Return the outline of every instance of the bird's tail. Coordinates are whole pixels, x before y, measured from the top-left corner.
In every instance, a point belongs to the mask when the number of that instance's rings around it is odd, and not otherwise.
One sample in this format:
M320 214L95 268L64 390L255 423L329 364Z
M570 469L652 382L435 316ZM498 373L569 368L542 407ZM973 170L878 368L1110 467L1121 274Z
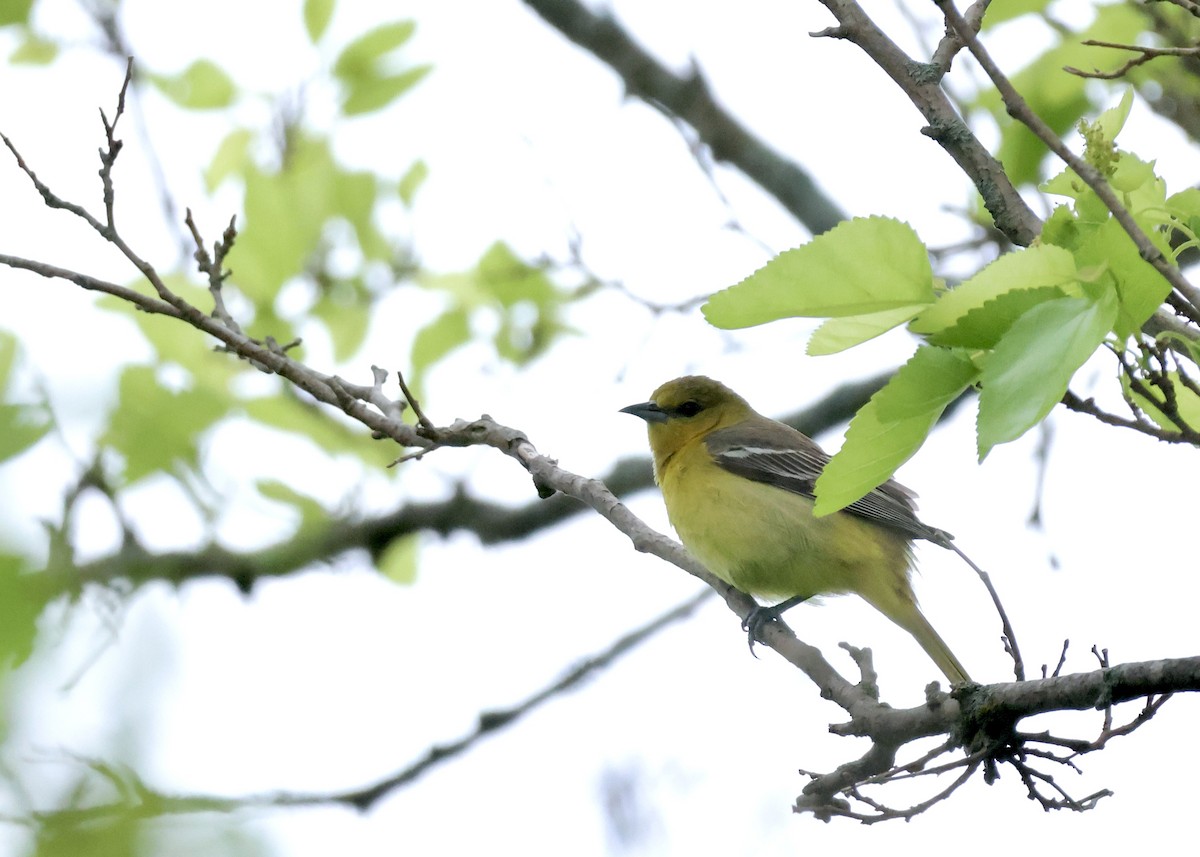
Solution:
M863 593L865 598L894 622L912 635L953 685L972 681L965 669L944 641L924 617L910 592L904 594L896 593L884 603Z
M906 611L907 615L902 617L892 616L893 620L911 634L945 675L951 684L967 683L971 680L965 669L944 641L925 618L917 605L913 602L911 612Z

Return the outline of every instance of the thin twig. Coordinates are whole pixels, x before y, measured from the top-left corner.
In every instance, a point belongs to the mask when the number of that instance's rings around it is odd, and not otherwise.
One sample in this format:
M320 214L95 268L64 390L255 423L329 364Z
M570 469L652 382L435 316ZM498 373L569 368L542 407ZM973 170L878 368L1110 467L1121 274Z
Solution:
M998 594L988 574L976 564L960 549L952 542L947 540L943 543L939 542L953 551L974 570L985 586L996 608L1001 619L1006 651L1008 651L1013 660L1014 672L1017 681L1025 681L1025 673L1023 661L1014 630Z
M1147 63L1156 58L1165 56L1184 57L1193 57L1200 56L1200 47L1154 47L1090 39L1082 41L1081 45L1110 48L1135 52L1139 55L1125 62L1113 72L1102 72L1098 70L1087 72L1072 66L1065 66L1063 70L1068 73L1087 78L1109 80L1121 78L1131 70Z
M1188 303L1194 318L1200 317L1200 293L1164 255L1145 233L1098 170L1070 150L1045 122L1036 114L1003 73L950 0L935 0L950 26L964 42L997 89L1009 114L1026 126L1094 191L1133 241L1143 259L1150 263L1171 285L1176 294Z
M433 422L425 415L418 401L408 386L402 372L397 369L396 373L399 383L406 402L411 406L421 428L425 430L427 436L432 437L436 436L437 428Z

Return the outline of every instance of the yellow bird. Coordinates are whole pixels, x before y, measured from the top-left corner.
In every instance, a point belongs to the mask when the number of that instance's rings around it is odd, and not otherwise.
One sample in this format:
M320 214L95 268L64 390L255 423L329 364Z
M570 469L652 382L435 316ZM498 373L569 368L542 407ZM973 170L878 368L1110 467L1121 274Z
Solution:
M621 409L647 422L656 480L662 491L670 520L685 546L715 575L750 595L781 603L758 609L746 620L752 646L760 628L789 608L816 595L856 593L915 638L952 684L971 681L965 669L921 613L911 586L913 539L925 539L946 546L950 535L922 523L915 515L914 493L890 480L840 512L819 518L812 516L814 484L830 457L812 440L792 427L758 414L743 398L723 384L703 376L686 376L667 382L653 393L651 400Z

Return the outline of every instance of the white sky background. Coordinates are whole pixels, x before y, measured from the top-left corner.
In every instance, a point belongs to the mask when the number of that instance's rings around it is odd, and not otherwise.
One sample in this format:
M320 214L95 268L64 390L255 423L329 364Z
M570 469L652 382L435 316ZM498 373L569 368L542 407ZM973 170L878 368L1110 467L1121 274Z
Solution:
M224 582L147 587L116 613L97 598L46 630L48 641L20 688L13 760L46 795L77 753L126 760L163 790L236 795L272 790L331 791L372 783L469 730L480 711L514 704L608 642L687 597L699 584L655 559L635 554L608 524L588 514L527 542L485 549L466 536L424 542L417 585L391 586L353 561L256 587L248 600ZM769 652L750 659L733 615L715 603L602 675L360 815L340 808L242 813L245 829L265 833L277 854L611 854L601 802L603 778L630 778L653 831L634 853L686 855L928 851L932 841L964 843L977 855L1009 854L1017 841L1105 853L1142 841L1148 817L1165 840L1192 834L1189 818L1165 810L1188 758L1195 702L1174 699L1152 726L1083 761L1084 776L1058 778L1077 797L1108 786L1118 793L1088 815L1042 814L1009 772L990 790L978 782L912 824L820 824L787 808L804 783L794 768L829 769L862 749L825 733L843 715ZM408 56L437 63L435 73L384 118L345 124L336 139L343 158L400 172L417 156L432 168L409 227L425 264L448 271L469 266L499 236L527 255L563 254L571 226L580 231L587 263L651 302L679 301L732 284L768 258L755 242L721 227L731 215L696 168L678 131L643 103L623 100L617 78L514 2L375 4L342 0L329 39L334 46L393 14L419 21ZM1195 563L1174 539L1187 528L1174 483L1187 454L1065 414L1057 418L1041 534L1025 528L1035 489L1034 436L996 450L981 468L974 463L971 408L964 408L900 474L922 497L922 514L994 573L1031 666L1053 660L1068 636L1073 670L1091 670L1090 645L1108 646L1115 662L1194 653ZM832 23L817 3L741 3L617 3L616 14L659 58L679 69L695 55L721 101L758 134L809 168L848 213L900 216L936 247L966 234L948 207L967 200L966 179L920 130L920 116L853 45L806 36ZM586 335L564 342L527 372L495 367L484 349L466 348L429 377L426 408L439 422L485 412L524 429L539 448L573 471L597 475L646 443L640 423L615 411L674 375L695 371L722 377L765 413L778 414L908 356L913 341L896 333L845 356L804 358L805 321L727 334L708 328L696 313L653 317L629 298L606 293L572 313ZM307 48L296 3L190 3L126 2L126 32L146 68L170 72L208 55L250 90L287 91L331 60ZM0 325L20 331L65 420L76 456L111 395L110 365L147 356L122 320L97 312L74 286L0 273ZM96 106L112 107L121 69L83 48L63 56L53 70L2 69L0 123L41 175L66 195L98 206ZM915 705L937 671L908 637L855 598L789 613L795 630L848 670L837 641L873 646L889 703ZM925 547L917 587L926 613L978 680L1009 678L994 615L974 577L949 553ZM15 168L0 159L0 248L122 280L130 273L63 215L46 213ZM185 117L152 95L141 103L177 205L192 205L211 240L237 204L231 195L205 200L199 170L228 127L216 117ZM228 429L210 447L231 484L248 470L280 473L334 501L355 490L356 475L273 438ZM479 496L528 503L531 483L514 464L489 451L446 451L410 466L405 491L432 498L463 474ZM0 471L0 513L31 541L40 516L53 516L73 468L59 448L43 448ZM117 189L133 244L168 265L175 249L145 170L143 144L127 116ZM382 308L367 350L344 374L400 364L431 298L404 289ZM775 251L803 242L806 234L736 172L717 170L739 222ZM1122 144L1158 161L1172 191L1191 181L1190 158L1161 128L1139 131L1149 112L1137 105ZM169 496L147 490L131 507L153 544L186 545L196 529ZM278 508L243 497L225 527L232 545L260 544L290 525ZM69 1L39 4L45 32L88 37ZM98 513L79 536L91 552L109 549L114 531ZM649 492L632 500L635 512L666 530L661 500ZM999 35L1011 67L1033 52L1022 34ZM203 817L173 823L194 830L199 854L209 850ZM891 4L877 4L886 30L904 34ZM389 509L400 498L376 488L368 502ZM1096 713L1066 719L1089 738ZM323 369L320 344L310 340L309 361ZM309 92L317 120L327 92Z

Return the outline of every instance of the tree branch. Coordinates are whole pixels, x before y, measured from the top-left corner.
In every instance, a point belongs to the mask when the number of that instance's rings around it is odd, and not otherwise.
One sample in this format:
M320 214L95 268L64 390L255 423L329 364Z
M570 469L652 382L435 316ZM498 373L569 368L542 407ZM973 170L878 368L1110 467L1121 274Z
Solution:
M1185 278L1179 268L1170 262L1137 223L1102 174L1085 160L1069 150L1063 142L1018 93L980 42L968 24L948 0L934 0L945 15L948 26L959 35L998 91L1009 114L1028 128L1094 191L1133 241L1143 259L1150 263L1171 285L1174 293L1188 305L1191 321L1200 322L1200 291Z
M457 532L469 532L486 545L523 539L584 513L588 507L563 493L515 507L470 496L461 484L448 499L427 503L407 503L386 514L365 518L332 516L324 527L299 532L282 543L254 551L231 551L215 543L185 551L149 551L130 536L116 552L83 563L66 558L46 568L47 598L63 590L74 591L82 582L107 583L125 579L136 585L159 579L178 584L213 576L231 579L242 591L249 591L257 580L288 575L354 550L366 550L374 559L396 538L425 531L445 536ZM848 420L892 375L884 373L869 379L844 384L811 406L782 419L812 437ZM621 460L601 480L618 499L654 487L650 458L641 456Z
M1041 231L1041 222L1021 197L1000 164L987 150L962 119L939 83L948 68L947 48L935 53L934 63L920 63L908 56L851 0L820 0L838 21L838 26L812 35L844 39L856 44L897 84L929 123L923 132L937 142L948 153L975 185L998 229L1018 246L1028 246ZM957 37L965 41L961 31L956 31Z
M682 120L693 128L716 160L731 163L771 195L814 235L825 232L848 216L818 188L811 176L800 166L771 149L717 103L696 67L686 78L674 74L645 51L610 15L594 12L576 0L524 0L527 5L564 36L601 60L621 77L628 92L668 116Z
M896 710L859 692L836 701L851 714L850 722L830 726L835 735L866 737L873 743L864 755L826 774L801 770L810 780L792 806L796 812L811 812L818 818L846 817L866 823L913 817L947 798L982 768L993 782L1003 767L1010 766L1043 809L1087 810L1110 793L1106 788L1079 799L1072 798L1043 767L1059 764L1078 772L1077 757L1103 748L1112 738L1126 736L1150 720L1174 691L1200 691L1200 657L1111 665L1086 673L1030 681L960 688L950 697L932 690L925 705ZM509 709L482 714L474 732L454 743L434 747L421 759L397 773L357 790L327 793L274 792L240 797L165 794L151 789L131 771L93 764L106 779L116 781L117 800L85 808L34 814L35 820L80 823L113 816L151 817L163 814L234 810L249 807L284 807L343 804L367 811L384 796L415 781L431 767L454 756L492 732L510 724L554 696L578 686L583 679L629 651L642 638L694 610L708 593L701 594L620 640L603 653L576 666L556 682ZM1050 711L1104 709L1104 724L1094 740L1061 738L1047 732L1021 733L1016 729L1021 719ZM865 790L900 780L936 777L958 772L956 779L927 799L904 809L892 808L869 796ZM896 763L898 752L909 742L940 734L950 736L941 745L906 762ZM1147 700L1138 714L1121 726L1112 726L1111 706L1139 698ZM962 757L931 765L961 747L967 748Z

